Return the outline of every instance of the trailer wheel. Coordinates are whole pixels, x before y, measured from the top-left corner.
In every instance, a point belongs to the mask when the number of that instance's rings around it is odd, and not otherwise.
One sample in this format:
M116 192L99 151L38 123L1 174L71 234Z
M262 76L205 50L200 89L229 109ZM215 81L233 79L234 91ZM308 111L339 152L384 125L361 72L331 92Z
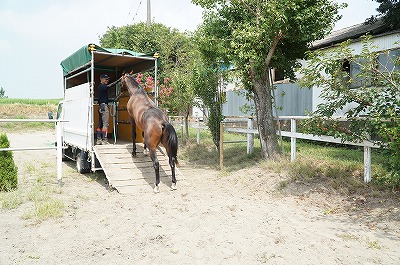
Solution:
M76 166L78 173L82 174L90 172L90 163L87 161L88 157L86 152L82 151L81 152L80 151L76 157Z

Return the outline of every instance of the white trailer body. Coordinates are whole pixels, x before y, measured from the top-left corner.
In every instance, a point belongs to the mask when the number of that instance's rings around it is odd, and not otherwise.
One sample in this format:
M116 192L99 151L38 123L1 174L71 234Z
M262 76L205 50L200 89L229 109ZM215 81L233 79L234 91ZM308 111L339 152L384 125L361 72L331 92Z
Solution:
M63 142L71 146L75 146L82 150L86 151L91 150L92 144L91 130L92 130L91 126L93 122L91 112L91 106L90 87L89 83L85 83L66 90L63 102L63 115L62 119L69 122L64 123L62 128L63 134Z
M157 83L157 57L137 53L132 51L121 49L106 49L93 44L90 44L83 47L61 62L64 74L64 98L59 104L57 116L61 119L66 121L62 125L63 158L67 158L76 161L77 168L78 172L83 173L102 169L95 154L94 148L95 142L96 128L98 124L98 112L97 93L96 88L99 84L100 74L107 74L111 77L111 81L117 80L123 73L131 72L136 73L150 70L154 70L154 75L155 83ZM129 124L129 120L126 108L127 97L118 97L121 88L118 85L108 89L110 117L109 118L109 134L111 142L116 143L118 139L129 140L132 136L132 130ZM157 98L157 87L155 86L153 91L148 92ZM141 133L136 134L141 138Z

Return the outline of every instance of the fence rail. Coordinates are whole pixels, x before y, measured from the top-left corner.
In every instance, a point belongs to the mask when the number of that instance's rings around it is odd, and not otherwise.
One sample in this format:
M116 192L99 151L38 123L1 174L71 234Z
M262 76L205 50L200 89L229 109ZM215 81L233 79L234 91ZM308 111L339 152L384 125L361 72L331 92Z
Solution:
M310 134L297 133L297 120L302 120L307 119L310 117L302 116L280 116L278 120L290 120L290 131L277 131L277 134L283 137L289 137L291 140L291 161L295 161L296 157L296 139L302 139L325 142L343 144L347 145L360 146L364 148L364 181L368 183L371 181L371 148L378 148L380 147L369 141L365 141L358 143L357 142L341 141L342 140L331 136L318 136ZM223 120L220 125L220 168L223 169L223 151L224 143L228 143L239 142L237 141L224 141L224 131L229 132L242 133L247 134L247 153L249 154L253 152L254 142L254 135L259 133L258 130L254 129L254 122L252 117L244 118L245 117L234 118L230 117ZM227 127L228 124L243 122L247 120L247 128L243 128ZM339 120L345 121L345 117L335 117ZM241 142L246 142L246 140L242 140Z
M57 176L58 184L61 185L62 183L62 133L61 126L62 122L66 122L65 120L45 119L0 119L0 123L3 122L42 122L46 123L47 122L56 123L56 140L57 146L53 147L34 147L12 148L0 148L0 151L22 151L43 150L56 149L57 155Z
M297 133L297 120L302 120L307 119L310 117L302 116L280 116L279 120L290 120L290 131L277 131L277 134L291 139L291 161L295 161L296 157L296 139L302 139L325 142L343 144L347 145L360 146L364 148L364 182L371 182L371 149L380 147L368 141L364 141L360 143L344 141L344 142L331 136L318 136L310 134ZM254 135L259 133L257 129L254 129L254 121L253 117L227 117L220 123L220 166L223 170L223 154L224 144L230 143L247 142L247 153L250 154L254 152ZM63 120L45 119L0 119L0 123L3 122L49 122L56 123L56 140L57 146L53 147L35 147L13 148L0 148L0 151L23 151L42 150L57 149L57 175L58 183L61 184L62 180L62 150L61 127L61 122L67 122ZM247 140L224 141L224 132L242 133L247 135ZM196 125L190 127L197 129L197 143L200 144L200 129L207 129L207 126L200 126L200 119L196 118ZM228 127L227 124L233 124L236 123L247 123L247 128L239 127ZM183 134L183 119L179 117L174 117L175 119L180 118L179 121ZM345 121L345 118L341 117L335 117L338 119Z

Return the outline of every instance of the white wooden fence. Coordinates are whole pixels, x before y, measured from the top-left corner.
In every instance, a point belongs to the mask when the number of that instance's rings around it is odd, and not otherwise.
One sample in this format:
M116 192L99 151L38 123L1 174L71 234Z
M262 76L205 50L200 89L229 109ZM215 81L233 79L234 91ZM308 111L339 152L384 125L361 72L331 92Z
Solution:
M62 183L62 136L61 123L66 121L61 120L47 119L0 119L0 122L15 122L13 123L20 122L49 122L56 123L56 141L57 145L53 147L34 147L12 148L0 148L0 151L22 151L37 150L41 150L56 149L57 155L57 176L58 184L61 185Z
M340 139L329 136L317 136L310 134L297 133L297 120L302 120L307 119L310 117L302 116L280 116L278 120L290 120L290 131L277 131L277 134L291 139L291 161L296 160L296 139L305 139L309 140L333 143L343 144L357 146L362 146L364 149L364 181L368 183L371 181L371 148L379 148L379 146L374 145L372 142L366 141L359 143L344 141L344 142ZM224 143L245 142L246 140L240 141L224 141L224 131L248 134L247 135L247 152L249 155L254 151L254 134L258 134L258 130L253 129L254 123L252 117L243 117L239 118L226 118L221 122L220 129L220 167L223 168L223 149ZM239 128L229 127L226 125L239 122L247 122L247 128Z

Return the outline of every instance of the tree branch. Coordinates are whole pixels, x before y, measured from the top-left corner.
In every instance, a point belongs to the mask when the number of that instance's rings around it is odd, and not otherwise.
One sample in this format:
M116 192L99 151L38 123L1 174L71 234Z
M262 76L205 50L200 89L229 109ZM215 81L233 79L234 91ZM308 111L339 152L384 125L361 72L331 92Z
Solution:
M276 49L276 48L283 36L283 34L282 30L279 30L279 32L274 38L271 48L270 48L266 58L265 61L266 66L269 66L270 63L273 55Z
M257 18L258 18L258 14L253 10L252 10L250 6L246 4L243 0L237 0L249 11Z
M376 73L382 77L383 79L390 83L393 87L397 89L397 91L400 91L400 87L393 81L393 79L387 76L382 72L377 69L373 68L370 70ZM391 75L391 73L388 73L388 75Z

